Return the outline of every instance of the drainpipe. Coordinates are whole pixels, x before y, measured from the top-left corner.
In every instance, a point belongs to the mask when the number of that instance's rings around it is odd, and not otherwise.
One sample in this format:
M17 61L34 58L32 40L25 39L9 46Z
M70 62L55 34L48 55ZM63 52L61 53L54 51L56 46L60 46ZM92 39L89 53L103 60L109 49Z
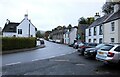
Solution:
M29 34L29 38L30 36L30 23L29 26L29 32L28 30Z

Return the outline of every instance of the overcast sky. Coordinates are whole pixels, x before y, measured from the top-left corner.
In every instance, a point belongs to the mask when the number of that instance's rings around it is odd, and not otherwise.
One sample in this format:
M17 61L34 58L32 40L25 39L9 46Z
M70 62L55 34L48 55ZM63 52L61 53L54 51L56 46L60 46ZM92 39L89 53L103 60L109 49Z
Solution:
M68 26L70 23L72 26L76 26L78 23L78 19L81 17L90 17L94 16L96 12L100 12L101 15L102 13L102 9L101 9L106 0L74 0L0 0L0 27L2 27L3 29L5 22L6 24L6 19L8 19L12 22L21 22L24 17L24 13L25 15L28 11L28 18L32 20L31 21L38 29L39 30L48 31L46 30L51 30L56 27L60 25L63 26L63 25Z

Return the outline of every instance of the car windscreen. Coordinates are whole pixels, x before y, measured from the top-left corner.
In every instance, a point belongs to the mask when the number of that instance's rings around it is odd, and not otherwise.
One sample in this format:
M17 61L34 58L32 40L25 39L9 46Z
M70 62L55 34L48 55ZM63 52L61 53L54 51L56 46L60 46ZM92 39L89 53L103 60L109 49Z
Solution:
M92 44L88 44L88 46L93 47L97 46L97 44L93 43L94 44L90 43Z
M82 46L85 44L81 43L77 45Z
M108 51L115 46L112 45L106 45L102 47L99 49L106 51Z
M100 44L96 46L97 49L102 47L103 45L104 47L104 44Z

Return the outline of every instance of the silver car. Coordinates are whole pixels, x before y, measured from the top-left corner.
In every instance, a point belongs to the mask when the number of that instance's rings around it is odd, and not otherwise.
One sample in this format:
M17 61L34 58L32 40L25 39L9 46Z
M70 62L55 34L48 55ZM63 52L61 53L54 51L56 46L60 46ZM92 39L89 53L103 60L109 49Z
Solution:
M109 44L107 45L106 45L99 49L96 56L96 59L102 61L106 64L113 63L118 63L120 60L120 44Z

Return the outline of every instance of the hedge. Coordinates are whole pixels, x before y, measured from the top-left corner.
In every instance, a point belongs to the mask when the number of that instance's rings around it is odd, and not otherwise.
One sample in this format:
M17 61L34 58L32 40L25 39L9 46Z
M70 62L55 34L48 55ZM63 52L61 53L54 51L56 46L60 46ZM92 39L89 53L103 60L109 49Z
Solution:
M31 38L27 38L23 37L25 38L21 37L3 37L2 40L2 50L4 51L9 50L22 49L27 48L31 48L36 46L36 38L32 37Z

